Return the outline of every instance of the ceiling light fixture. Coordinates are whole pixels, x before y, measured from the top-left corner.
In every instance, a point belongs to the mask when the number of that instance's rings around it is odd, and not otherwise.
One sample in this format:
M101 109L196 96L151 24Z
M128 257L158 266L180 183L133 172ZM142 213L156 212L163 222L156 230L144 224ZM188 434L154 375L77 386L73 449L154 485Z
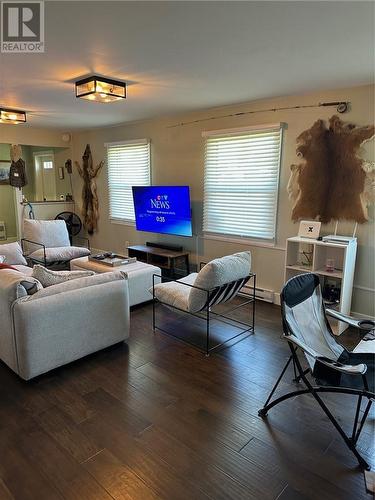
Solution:
M76 97L93 101L106 103L115 101L126 98L126 83L119 81L97 76L91 76L75 82L76 93Z
M0 108L0 123L16 124L21 123L25 123L26 121L26 113L27 112L18 110L6 108Z

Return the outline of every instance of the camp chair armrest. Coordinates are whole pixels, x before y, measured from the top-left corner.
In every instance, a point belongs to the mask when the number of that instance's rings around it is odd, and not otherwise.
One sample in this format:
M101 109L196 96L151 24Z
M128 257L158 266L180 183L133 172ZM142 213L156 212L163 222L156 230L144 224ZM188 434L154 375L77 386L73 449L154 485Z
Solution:
M318 353L302 341L294 336L295 335L284 335L284 338L289 342L291 342L302 349L304 352L315 359L319 358L319 353Z
M320 355L314 350L308 346L302 341L298 339L292 335L284 335L284 338L290 342L301 348L306 354L312 357L317 361L331 368L344 373L356 375L357 374L364 374L367 370L367 364L350 365L346 365L335 360L330 359Z
M362 363L357 365L347 365L331 359L324 357L319 357L315 360L331 368L344 373L348 374L359 375L363 375L367 370L367 365Z
M326 309L326 314L340 321L342 321L352 326L368 332L372 330L373 332L375 329L375 321L371 318L355 318L351 316L343 314L338 311L330 309Z
M359 327L359 324L360 320L350 316L342 313L333 309L326 308L328 309L325 310L327 315L331 317L355 327Z

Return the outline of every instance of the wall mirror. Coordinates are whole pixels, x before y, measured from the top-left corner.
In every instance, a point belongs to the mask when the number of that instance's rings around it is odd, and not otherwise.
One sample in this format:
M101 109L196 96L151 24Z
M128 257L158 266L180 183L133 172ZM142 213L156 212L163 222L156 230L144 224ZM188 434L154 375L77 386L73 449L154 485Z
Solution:
M71 152L70 148L42 146L21 145L22 149L22 158L25 162L27 178L28 183L22 190L24 196L28 201L33 202L70 201L72 198L72 189L71 178L65 167L66 160L71 157ZM8 185L8 180L6 179L10 164L10 144L0 144L0 181L1 185Z

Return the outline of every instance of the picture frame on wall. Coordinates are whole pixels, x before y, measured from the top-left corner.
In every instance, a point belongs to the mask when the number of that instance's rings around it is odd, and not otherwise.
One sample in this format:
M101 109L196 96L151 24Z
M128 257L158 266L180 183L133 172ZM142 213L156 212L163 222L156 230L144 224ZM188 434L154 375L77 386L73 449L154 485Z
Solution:
M0 160L0 185L8 185L10 184L9 180L10 174L11 161L9 160Z

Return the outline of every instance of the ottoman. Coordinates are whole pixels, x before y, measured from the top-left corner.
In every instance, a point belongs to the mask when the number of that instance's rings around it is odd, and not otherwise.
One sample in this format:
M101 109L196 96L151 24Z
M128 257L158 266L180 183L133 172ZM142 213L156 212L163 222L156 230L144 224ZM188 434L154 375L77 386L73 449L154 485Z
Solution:
M99 273L109 272L114 270L126 273L128 277L129 295L129 300L130 306L132 306L152 300L152 296L148 290L153 285L153 274L161 275L161 268L138 261L137 262L121 266L111 267L105 265L98 262L91 261L86 257L81 257L70 261L70 270L90 270ZM160 278L155 278L155 283L160 283Z

